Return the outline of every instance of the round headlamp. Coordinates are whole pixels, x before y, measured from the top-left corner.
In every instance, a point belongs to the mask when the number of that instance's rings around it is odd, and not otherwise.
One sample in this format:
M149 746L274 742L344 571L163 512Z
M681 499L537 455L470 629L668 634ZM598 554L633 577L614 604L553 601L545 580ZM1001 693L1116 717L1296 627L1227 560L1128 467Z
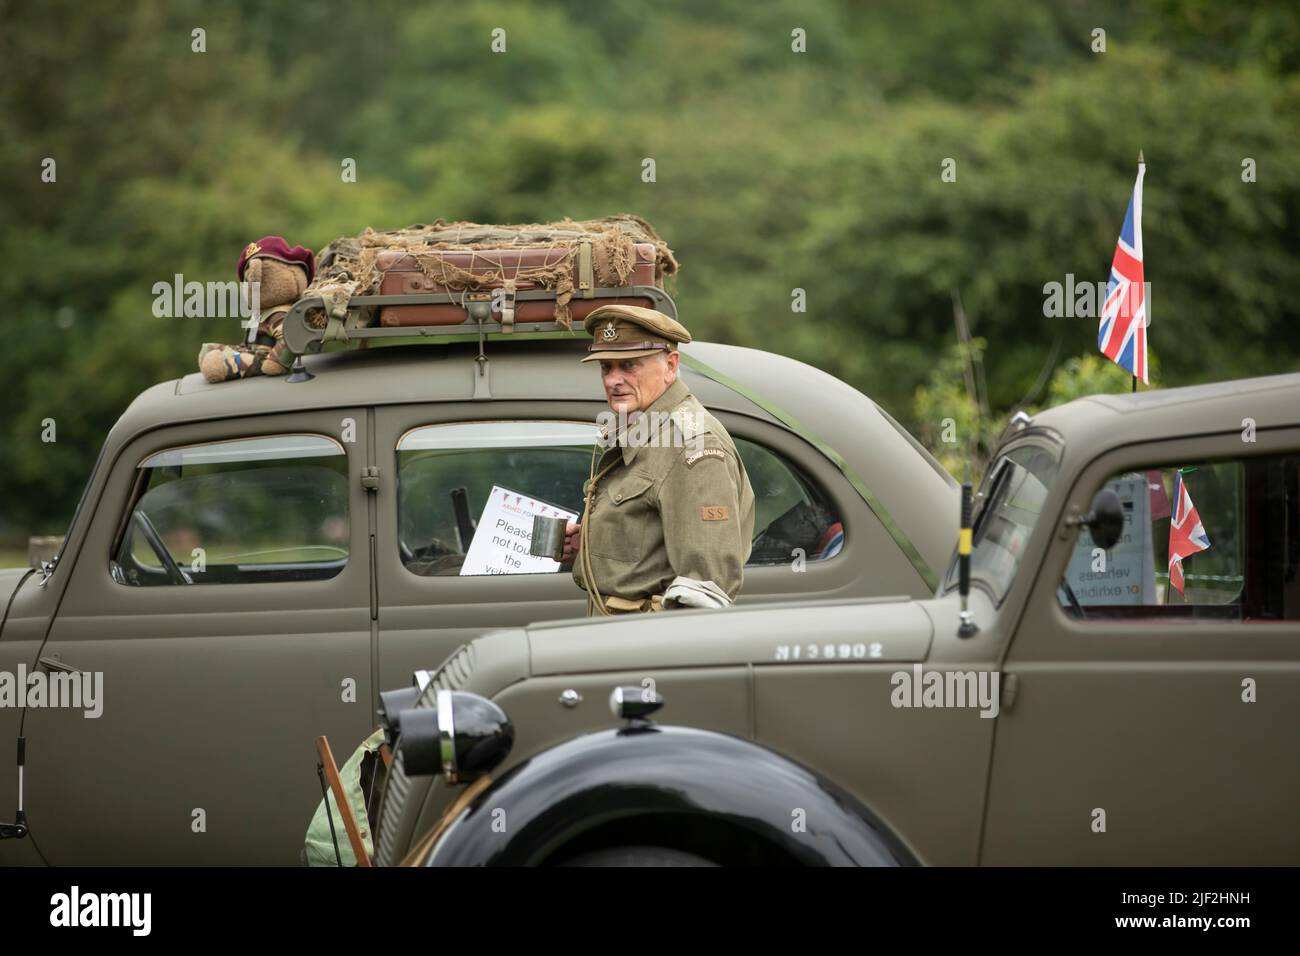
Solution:
M400 715L401 736L400 743L405 771L409 776L442 774L448 783L468 783L496 768L510 752L514 736L513 726L502 709L490 700L472 693L438 690L436 697L436 707L405 710Z

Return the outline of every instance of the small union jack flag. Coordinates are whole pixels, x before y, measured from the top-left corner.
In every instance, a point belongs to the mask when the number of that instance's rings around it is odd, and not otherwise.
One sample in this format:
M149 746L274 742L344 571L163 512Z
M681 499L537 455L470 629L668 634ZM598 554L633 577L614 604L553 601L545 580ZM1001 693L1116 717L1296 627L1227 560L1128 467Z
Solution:
M1176 474L1173 499L1174 504L1169 533L1169 581L1180 593L1184 593L1184 579L1181 560L1211 546L1198 513L1192 502L1181 471Z
M1098 350L1148 385L1147 354L1147 303L1145 298L1142 232L1142 200L1145 163L1140 161L1137 178L1117 244L1099 324Z

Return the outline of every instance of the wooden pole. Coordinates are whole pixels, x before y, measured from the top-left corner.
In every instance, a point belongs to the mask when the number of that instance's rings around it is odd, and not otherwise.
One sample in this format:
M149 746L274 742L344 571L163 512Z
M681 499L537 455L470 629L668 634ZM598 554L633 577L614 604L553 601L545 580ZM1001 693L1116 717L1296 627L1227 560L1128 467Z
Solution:
M359 831L350 803L346 797L328 741L324 735L316 739L317 750L338 809L351 845L358 867L368 867L372 865Z

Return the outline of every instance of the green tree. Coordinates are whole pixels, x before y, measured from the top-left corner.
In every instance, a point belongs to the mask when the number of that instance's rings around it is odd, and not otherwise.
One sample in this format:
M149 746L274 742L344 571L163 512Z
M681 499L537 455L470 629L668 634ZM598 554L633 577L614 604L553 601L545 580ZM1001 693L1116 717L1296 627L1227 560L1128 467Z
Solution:
M982 435L950 382L952 295L959 294L982 347L990 422L1023 403L1059 400L1054 370L1077 392L1111 385L1093 375L1096 318L1046 318L1044 284L1104 280L1141 147L1147 155L1145 236L1152 308L1151 342L1164 361L1164 386L1293 369L1300 354L1300 190L1290 173L1300 155L1300 18L1293 4L1088 0L1072 3L804 0L641 3L507 0L431 7L390 0L348 5L146 0L98 17L70 0L37 4L1 3L0 168L0 292L8 306L0 444L0 538L63 530L105 434L133 396L148 385L191 373L200 343L238 338L228 322L154 319L150 289L173 275L228 281L241 246L269 232L318 248L338 235L440 218L512 221L638 212L656 225L683 263L672 292L697 337L775 349L824 368L868 393L919 434L949 416ZM40 182L44 158L58 159L58 184ZM44 418L58 421L58 443L39 441ZM1091 51L1091 30L1107 29L1107 53ZM506 29L507 53L491 52L492 30ZM791 29L806 31L807 53L791 50ZM357 182L341 181L342 159L356 160ZM192 30L206 29L206 53L192 51ZM791 311L793 289L805 290L807 312ZM955 159L956 182L940 179L943 159ZM643 159L655 159L656 181L642 181ZM1242 182L1245 158L1256 162L1256 181Z

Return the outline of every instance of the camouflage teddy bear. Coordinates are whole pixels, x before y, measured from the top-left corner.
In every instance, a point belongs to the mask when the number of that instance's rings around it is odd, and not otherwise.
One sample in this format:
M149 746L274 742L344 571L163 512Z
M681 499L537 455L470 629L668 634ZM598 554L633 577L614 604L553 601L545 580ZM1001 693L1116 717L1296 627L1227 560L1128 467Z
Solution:
M315 275L315 260L311 250L301 246L290 247L281 236L267 236L245 247L236 266L239 281L248 283L249 290L259 290L260 319L253 342L234 346L217 343L204 343L198 357L199 369L208 381L213 383L259 375L280 375L286 373L291 359L283 339L282 323L290 308L303 294Z

